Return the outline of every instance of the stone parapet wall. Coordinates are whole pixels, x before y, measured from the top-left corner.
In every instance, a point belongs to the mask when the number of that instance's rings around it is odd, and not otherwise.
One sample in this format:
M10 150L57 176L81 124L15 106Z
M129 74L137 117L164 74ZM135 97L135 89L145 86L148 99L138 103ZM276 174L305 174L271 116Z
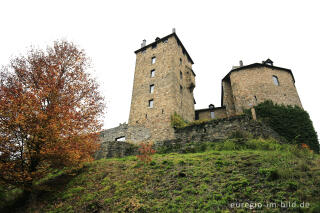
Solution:
M95 154L95 159L98 160L104 158L108 158L123 157L127 156L134 155L138 154L138 146L127 142L121 141L104 141L100 144L100 148Z
M149 129L142 126L129 126L128 124L124 123L125 124L121 124L117 127L105 130L101 132L101 140L102 142L107 141L116 141L116 139L121 137L125 137L125 141L135 144L150 140L151 134Z

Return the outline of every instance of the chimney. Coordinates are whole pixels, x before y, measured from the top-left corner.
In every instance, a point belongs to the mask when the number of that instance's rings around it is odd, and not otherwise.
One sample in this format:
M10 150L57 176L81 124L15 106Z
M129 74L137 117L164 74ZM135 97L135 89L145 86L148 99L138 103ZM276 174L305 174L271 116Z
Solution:
M157 36L155 40L156 41L160 40L159 36L158 38Z
M241 59L239 63L241 68L242 66L243 68L243 61Z
M146 41L145 38L141 44L141 48L146 46Z
M174 28L172 28L172 33L176 33L176 29Z

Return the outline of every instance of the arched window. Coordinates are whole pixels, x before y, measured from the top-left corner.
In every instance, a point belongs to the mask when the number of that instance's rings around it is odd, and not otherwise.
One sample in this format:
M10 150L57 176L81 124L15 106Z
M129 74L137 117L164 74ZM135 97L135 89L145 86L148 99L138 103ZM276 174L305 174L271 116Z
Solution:
M277 76L274 75L272 76L274 84L277 86L279 86L279 81Z

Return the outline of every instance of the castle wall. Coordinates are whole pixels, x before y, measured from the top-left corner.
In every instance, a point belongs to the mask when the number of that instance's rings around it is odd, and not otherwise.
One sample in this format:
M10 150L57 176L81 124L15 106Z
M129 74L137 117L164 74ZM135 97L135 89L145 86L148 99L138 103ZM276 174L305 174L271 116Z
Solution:
M151 130L151 140L163 140L166 138L174 138L174 132L171 126L171 116L176 112L181 115L187 120L194 120L194 105L193 92L188 90L187 86L188 80L194 82L194 77L190 76L187 81L187 72L192 69L192 63L190 62L180 46L174 36L168 38L167 42L158 42L156 48L149 47L144 51L138 52L136 58L136 64L129 120L129 126L143 126ZM153 106L151 109L148 105L150 100L153 100ZM150 93L150 85L154 85L154 89L153 93ZM156 57L156 61L153 65L151 61L153 57ZM151 78L151 70L155 70L155 75ZM180 70L182 74L182 79L181 77Z
M139 153L138 148L139 147L135 145L127 142L119 141L106 141L104 140L100 145L100 149L96 152L94 157L95 157L96 160L104 158L124 157L125 156L136 155Z
M297 91L295 87L293 78L291 74L287 71L275 68L269 67L255 67L232 72L231 71L230 78L231 84L234 100L236 114L242 113L244 109L250 108L252 106L258 104L267 100L271 100L275 103L287 105L296 105L302 108L302 105L299 98ZM273 76L277 76L279 83L278 87L273 80Z
M252 120L246 116L242 115L228 118L221 119L208 121L208 122L198 125L189 126L184 128L175 130L176 140L169 140L161 141L155 144L156 149L162 149L168 146L175 146L175 144L186 144L189 142L197 142L199 143L204 142L223 141L229 138L236 132L240 132L244 134L249 134L256 138L262 137L263 138L273 138L281 141L280 136L273 130L268 126L264 125L263 123Z
M117 127L105 130L100 133L101 139L103 141L113 141L118 142L120 141L115 141L119 138L120 138L124 137L126 142L128 142L134 144L147 141L151 138L151 132L149 129L142 126L137 126L139 125L133 126L128 126L128 124L121 124Z
M174 133L176 138L174 139L158 141L154 143L154 148L158 151L163 150L167 150L179 152L183 152L190 142L194 142L198 143L222 141L226 140L236 132L240 132L246 134L250 134L254 137L259 138L259 137L266 138L272 137L280 141L281 139L277 133L269 127L260 122L254 121L245 116L234 116L234 117L212 120L202 124L190 126L180 129L176 129ZM117 141L109 141L107 137L102 137L100 150L96 154L96 159L115 157L121 157L138 154L138 146L127 142Z

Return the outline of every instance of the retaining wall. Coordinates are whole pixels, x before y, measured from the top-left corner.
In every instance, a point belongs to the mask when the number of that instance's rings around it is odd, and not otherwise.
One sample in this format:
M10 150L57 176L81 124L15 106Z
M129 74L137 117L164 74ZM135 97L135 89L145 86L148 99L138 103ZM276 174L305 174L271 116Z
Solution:
M246 116L242 115L228 118L213 120L195 125L189 126L179 129L175 129L175 139L170 140L156 141L154 143L154 150L169 150L180 151L176 148L183 150L187 147L190 142L198 143L222 141L231 137L235 132L239 132L243 134L250 134L256 138L262 137L263 138L267 138L271 137L281 141L281 137L273 130L262 122L252 120ZM124 141L110 141L108 136L104 135L101 138L101 147L96 155L96 159L115 157L121 157L138 154L138 146Z

